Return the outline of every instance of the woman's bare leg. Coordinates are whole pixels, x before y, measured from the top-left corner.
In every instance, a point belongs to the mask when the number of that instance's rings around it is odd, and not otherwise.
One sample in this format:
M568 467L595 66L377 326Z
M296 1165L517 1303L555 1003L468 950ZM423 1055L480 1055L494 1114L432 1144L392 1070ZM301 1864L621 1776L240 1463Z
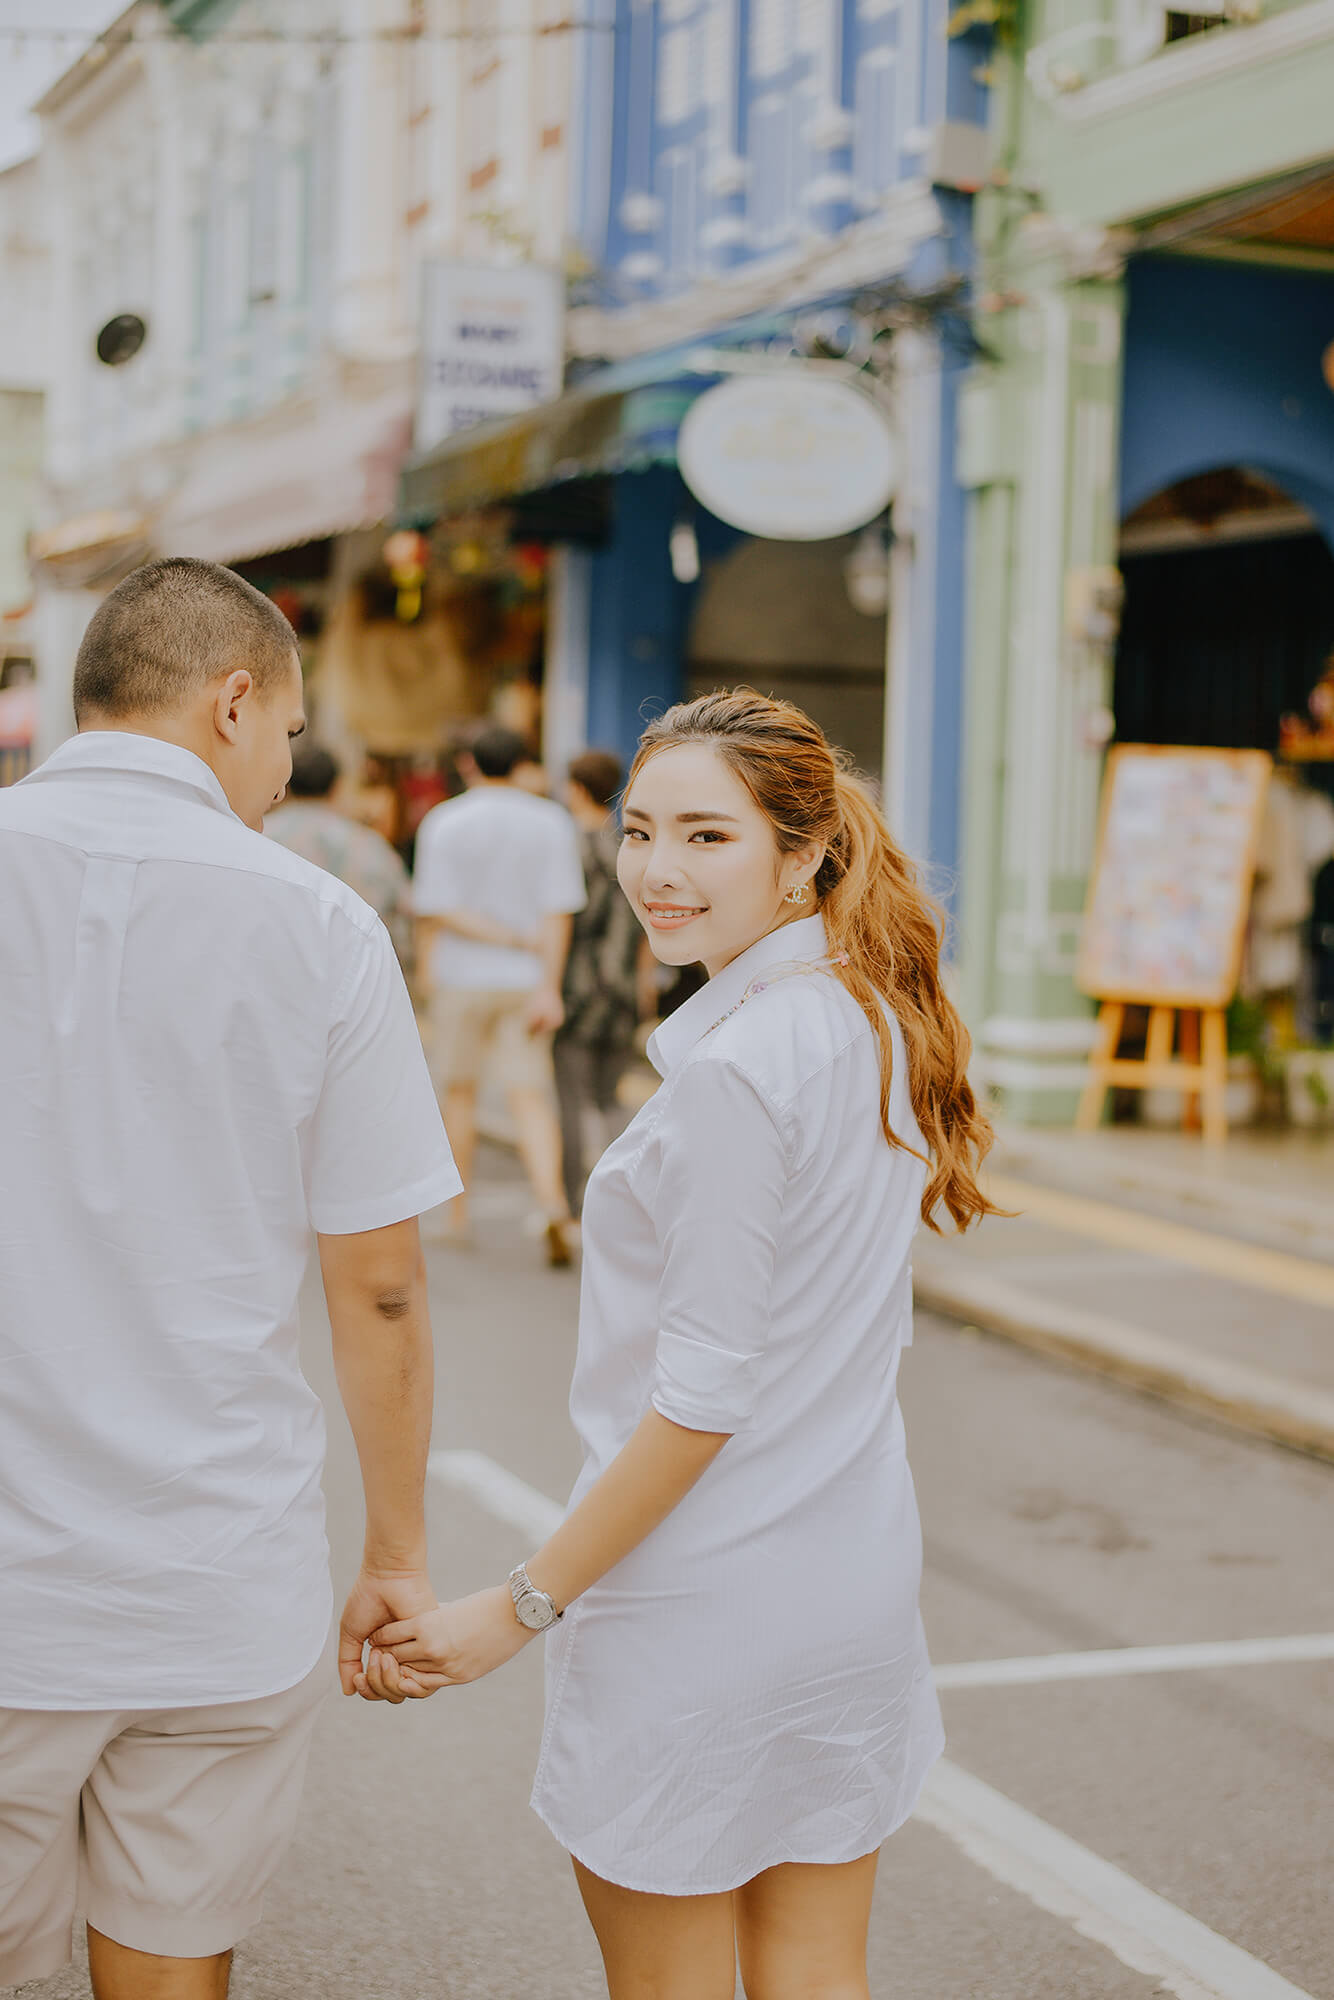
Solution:
M641 1893L610 1884L573 1862L579 1890L603 1956L610 2000L734 2000L736 1954L733 1903L731 1894L683 1897Z
M845 1865L786 1864L769 1869L735 1892L735 1926L746 2000L869 2000L866 1966L867 1936L878 1852Z

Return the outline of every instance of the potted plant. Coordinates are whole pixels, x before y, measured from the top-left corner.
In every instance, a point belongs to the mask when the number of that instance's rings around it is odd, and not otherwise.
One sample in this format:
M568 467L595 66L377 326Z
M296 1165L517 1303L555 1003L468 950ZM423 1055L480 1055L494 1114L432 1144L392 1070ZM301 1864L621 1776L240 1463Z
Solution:
M1286 1104L1289 1119L1293 1125L1316 1130L1334 1129L1334 1047L1309 1044L1286 1051L1283 1060Z

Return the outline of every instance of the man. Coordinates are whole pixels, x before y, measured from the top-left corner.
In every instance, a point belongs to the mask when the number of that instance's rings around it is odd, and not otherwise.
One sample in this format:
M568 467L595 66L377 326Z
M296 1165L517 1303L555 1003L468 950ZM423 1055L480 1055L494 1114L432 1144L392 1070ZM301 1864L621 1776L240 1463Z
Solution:
M654 959L617 878L618 832L611 807L623 783L623 769L615 754L593 748L576 757L569 766L565 799L579 834L587 897L586 907L576 915L563 984L564 1021L554 1040L553 1055L562 1133L564 1184L572 1212L580 1213L589 1166L628 1122L616 1090L633 1052L633 1039L638 1020L652 1011Z
M466 794L435 807L423 820L417 836L414 903L418 918L417 975L431 1002L432 1066L451 1143L466 1181L475 1150L477 1085L488 1053L508 1095L520 1153L544 1220L548 1262L557 1267L570 1262L559 1128L552 1093L551 1036L564 1017L560 990L574 912L583 907L585 892L574 826L561 806L533 796L514 782L514 772L528 754L522 738L508 729L489 725L471 743ZM455 1203L450 1224L455 1240L466 1240L466 1215Z
M292 629L263 595L220 566L175 558L139 568L103 601L80 647L73 690L79 734L0 800L0 1187L0 1986L50 1976L69 1959L76 1893L85 1912L96 2000L221 2000L233 1946L252 1926L296 1819L331 1609L321 1493L323 1417L297 1363L296 1302L313 1225L318 1240L341 1393L358 1444L367 1508L363 1565L343 1614L339 1666L345 1693L356 1687L364 1639L387 1616L429 1606L422 1494L432 1400L430 1337L416 1217L458 1189L399 968L380 920L346 887L261 836L263 814L283 792L304 713Z
M402 962L411 944L409 878L400 855L381 834L338 810L331 801L341 773L338 761L326 747L302 742L295 748L286 804L266 818L263 831L288 849L339 878L375 910L385 924Z

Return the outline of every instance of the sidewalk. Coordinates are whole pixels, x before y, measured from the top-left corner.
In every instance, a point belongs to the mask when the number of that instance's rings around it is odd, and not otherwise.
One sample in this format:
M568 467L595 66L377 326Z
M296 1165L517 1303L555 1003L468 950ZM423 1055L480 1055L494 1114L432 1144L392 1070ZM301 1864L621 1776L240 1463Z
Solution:
M1209 1154L1195 1137L1111 1128L1094 1134L1006 1129L1001 1134L987 1174L991 1196L1019 1218L989 1220L965 1239L920 1237L914 1259L918 1303L1202 1411L1235 1427L1334 1460L1334 1142L1297 1135L1236 1134L1221 1152Z
M1222 1147L1206 1148L1198 1135L1126 1125L1104 1127L1093 1133L999 1126L989 1167L997 1173L1071 1191L1325 1261L1334 1264L1334 1135L1244 1127L1232 1132Z

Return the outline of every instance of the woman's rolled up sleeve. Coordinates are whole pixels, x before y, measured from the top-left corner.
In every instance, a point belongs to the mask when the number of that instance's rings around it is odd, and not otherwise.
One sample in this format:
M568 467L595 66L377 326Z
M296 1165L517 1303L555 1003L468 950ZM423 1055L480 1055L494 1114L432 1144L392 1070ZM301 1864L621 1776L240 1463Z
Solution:
M660 1127L661 1167L654 1205L663 1264L659 1295L657 1362L652 1404L664 1417L689 1429L733 1433L746 1427L753 1413L770 1315L770 1297L788 1176L786 1150L777 1119L750 1079L728 1061L704 1059L689 1063L676 1081Z

